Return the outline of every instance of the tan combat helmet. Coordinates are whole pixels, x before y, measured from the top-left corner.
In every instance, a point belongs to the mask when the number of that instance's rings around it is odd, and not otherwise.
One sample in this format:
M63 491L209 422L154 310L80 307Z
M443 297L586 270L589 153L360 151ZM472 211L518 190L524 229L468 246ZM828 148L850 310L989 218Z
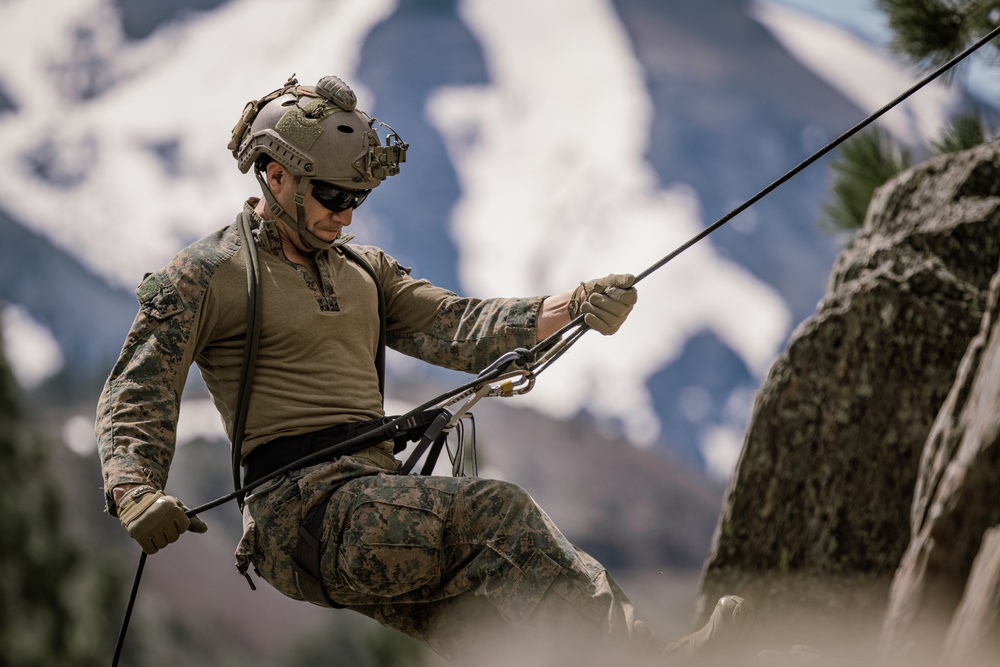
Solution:
M334 76L323 77L315 86L300 86L294 75L280 88L257 100L248 102L233 131L229 147L237 161L241 172L246 173L252 168L273 213L295 228L306 245L315 250L323 250L333 245L319 239L306 229L303 205L310 183L314 180L363 195L380 184L386 177L398 174L408 146L390 127L356 108L357 96L346 83ZM295 198L297 215L293 219L277 202L257 161L263 155L281 164L294 176L302 177ZM377 133L377 127L387 127L390 133L382 146Z

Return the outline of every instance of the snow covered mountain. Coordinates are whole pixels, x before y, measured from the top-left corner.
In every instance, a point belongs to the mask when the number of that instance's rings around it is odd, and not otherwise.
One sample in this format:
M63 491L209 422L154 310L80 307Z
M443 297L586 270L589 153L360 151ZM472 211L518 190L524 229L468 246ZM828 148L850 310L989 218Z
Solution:
M357 213L352 230L360 242L379 244L422 277L457 291L485 296L557 292L610 271L642 271L905 88L911 78L865 35L808 8L821 2L598 0L287 0L280 5L264 0L189 0L168 3L140 0L10 0L0 3L0 147L8 167L0 185L0 300L10 304L5 322L13 364L33 383L61 368L92 377L107 372L134 313L133 287L186 244L230 222L257 185L237 171L225 144L244 103L280 86L293 71L305 84L335 73L357 90L361 107L393 126L411 146L402 174L384 184ZM584 411L639 445L668 448L722 478L734 464L754 389L795 325L813 312L839 242L815 224L830 179L823 161L643 282L635 315L617 336L605 339L590 333L518 404L566 420ZM884 127L911 144L927 139L968 97L957 90L934 86L885 119ZM391 372L399 378L421 372L405 359L393 355ZM38 346L39 330L51 332L48 348Z

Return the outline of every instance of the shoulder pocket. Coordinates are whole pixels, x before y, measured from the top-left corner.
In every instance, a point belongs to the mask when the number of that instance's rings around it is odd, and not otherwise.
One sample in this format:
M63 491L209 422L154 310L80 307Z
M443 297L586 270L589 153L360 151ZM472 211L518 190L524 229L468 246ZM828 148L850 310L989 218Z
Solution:
M184 305L176 289L166 276L162 270L155 273L147 274L136 290L136 296L143 311L148 315L158 320L162 320L184 310Z
M390 264L396 273L399 277L409 276L412 271L412 267L404 267L399 264L395 259L390 259Z

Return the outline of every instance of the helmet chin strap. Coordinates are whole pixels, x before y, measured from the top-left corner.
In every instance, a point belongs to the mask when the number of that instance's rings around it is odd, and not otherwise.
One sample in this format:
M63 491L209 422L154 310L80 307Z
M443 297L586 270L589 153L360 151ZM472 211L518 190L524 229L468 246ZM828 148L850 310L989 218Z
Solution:
M255 169L254 173L262 189L263 194L271 212L295 230L304 245L312 251L322 251L331 248L336 241L324 241L308 230L305 217L304 201L310 181L306 178L301 178L294 198L296 209L296 217L294 218L280 205L265 178L261 175L260 171Z

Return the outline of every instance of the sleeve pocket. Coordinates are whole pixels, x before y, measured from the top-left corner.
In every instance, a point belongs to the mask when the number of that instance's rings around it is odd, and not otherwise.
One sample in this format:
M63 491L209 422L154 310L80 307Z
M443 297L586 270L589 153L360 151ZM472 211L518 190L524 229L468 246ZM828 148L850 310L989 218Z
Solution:
M154 273L147 274L136 290L136 296L142 309L148 316L158 320L165 319L184 310L184 306L179 294L173 284L162 271Z

